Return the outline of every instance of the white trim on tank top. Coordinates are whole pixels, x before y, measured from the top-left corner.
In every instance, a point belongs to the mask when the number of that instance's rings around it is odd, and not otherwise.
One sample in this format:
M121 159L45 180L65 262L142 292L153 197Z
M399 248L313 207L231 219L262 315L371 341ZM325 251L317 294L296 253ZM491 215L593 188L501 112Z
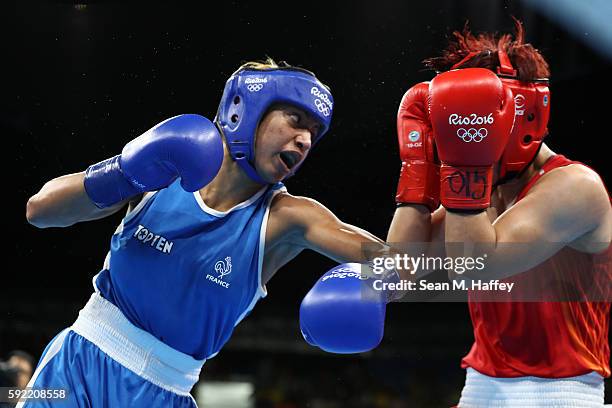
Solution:
M193 195L198 204L203 211L208 214L217 217L224 217L232 212L246 207L250 205L259 198L267 190L268 186L261 187L261 189L248 199L238 204L226 211L219 211L209 207L206 204L198 191L193 192Z

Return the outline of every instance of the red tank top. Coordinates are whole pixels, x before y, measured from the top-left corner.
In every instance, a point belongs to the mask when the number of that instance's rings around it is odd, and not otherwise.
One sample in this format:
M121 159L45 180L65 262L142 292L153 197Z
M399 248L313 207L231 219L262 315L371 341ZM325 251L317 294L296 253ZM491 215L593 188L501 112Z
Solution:
M509 377L532 376L551 378L558 378L582 375L594 371L605 377L610 377L608 333L610 305L607 291L603 301L567 301L546 302L542 301L528 302L477 302L470 292L469 310L474 329L475 341L470 351L462 360L462 368L471 367L483 374L495 377ZM608 291L612 280L612 245L607 250L597 255L580 252L569 247L564 248L549 259L536 267L511 278L526 281L552 276L563 277L566 282L570 281L572 290L580 289L586 283L593 284L588 279L595 275L602 279L599 284ZM517 201L523 198L540 177L552 169L575 163L560 154L548 160L538 174L533 177L517 197ZM547 289L551 291L568 290L561 285L552 287L547 284Z

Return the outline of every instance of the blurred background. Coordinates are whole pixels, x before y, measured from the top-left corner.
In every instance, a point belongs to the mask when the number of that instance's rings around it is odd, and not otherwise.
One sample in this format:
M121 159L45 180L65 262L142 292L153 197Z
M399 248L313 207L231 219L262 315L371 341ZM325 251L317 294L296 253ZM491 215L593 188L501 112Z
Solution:
M472 31L508 31L513 29L512 14L524 22L528 41L543 52L551 67L551 115L548 145L555 151L591 165L610 184L608 112L612 54L612 3L602 0L526 0L518 1L482 0L309 2L217 2L192 5L92 2L19 2L3 6L3 71L0 124L7 147L5 165L6 179L12 186L7 193L5 263L0 289L0 360L9 360L12 350L22 350L38 359L49 339L72 323L92 292L91 279L101 267L112 234L122 215L65 229L38 230L25 222L25 202L51 178L83 170L90 164L119 153L125 143L162 120L180 113L198 113L213 119L227 77L244 61L271 57L313 70L333 91L336 107L331 131L313 151L297 176L286 182L289 192L318 199L342 219L384 238L393 214L395 189L400 166L395 127L396 110L403 93L415 83L432 78L432 73L424 70L421 60L439 54L453 30L461 29L468 20ZM316 279L335 263L315 253L304 253L281 270L268 286L269 294L236 330L234 336L218 356L206 363L195 394L203 407L313 407L447 407L457 403L465 375L459 364L473 340L467 306L461 303L406 303L389 305L385 337L380 347L364 355L341 356L322 353L304 343L297 324L299 303Z

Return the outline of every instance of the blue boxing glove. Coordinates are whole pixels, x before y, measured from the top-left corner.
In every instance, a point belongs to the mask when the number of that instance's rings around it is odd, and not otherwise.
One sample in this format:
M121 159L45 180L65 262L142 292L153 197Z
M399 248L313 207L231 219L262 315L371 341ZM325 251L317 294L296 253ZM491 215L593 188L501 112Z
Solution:
M389 290L383 289L382 282L391 283L399 283L399 277L396 271L387 271L381 275L372 276L362 272L362 268L368 268L368 266L354 263L348 263L336 266L322 276L304 298L300 307L300 326L303 336L308 343L325 351L344 354L365 352L376 348L383 338L386 306L393 296Z
M130 142L124 147L121 154L91 166L86 171L84 182L85 192L98 208L109 207L121 201L146 191L153 191L166 187L179 177L184 190L194 192L208 184L217 175L223 160L223 144L222 139L215 125L205 117L195 114L184 114L165 120Z

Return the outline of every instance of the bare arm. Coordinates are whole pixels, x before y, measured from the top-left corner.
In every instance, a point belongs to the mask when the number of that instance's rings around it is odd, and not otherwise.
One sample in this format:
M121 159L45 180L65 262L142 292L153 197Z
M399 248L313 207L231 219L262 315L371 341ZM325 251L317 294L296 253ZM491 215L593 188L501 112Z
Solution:
M527 196L492 223L486 213L466 214L447 212L445 221L446 247L448 255L452 257L472 256L477 257L487 254L486 268L481 272L476 272L479 277L496 278L508 277L532 268L549 258L562 248L578 239L589 235L593 236L593 244L588 248L595 252L608 247L612 233L612 212L608 195L599 177L592 171L583 166L574 165L552 171L536 184ZM452 245L458 242L469 245Z
M340 221L333 213L317 201L303 197L296 197L286 194L274 203L274 218L269 226L268 230L277 230L279 234L272 234L279 236L284 244L282 262L277 264L277 269L299 253L304 249L311 249L324 255L340 263L354 262L361 263L367 263L377 257L393 256L396 252L386 244L383 240L360 228ZM400 278L406 280L415 278L408 269L399 269ZM272 239L270 245L280 244L278 239Z
M58 227L65 227L73 225L79 222L103 218L119 211L128 201L123 201L111 207L103 209L96 207L86 194L83 182L85 173L81 172L62 176L51 180L44 185L41 190L28 200L26 208L26 217L29 223L39 228Z
M388 231L387 242L393 243L410 242L428 242L431 238L431 229L432 215L427 207L423 205L405 205L397 208Z
M314 250L339 262L367 262L371 255L381 254L385 253L386 246L383 240L358 227L342 222L329 210L321 204L313 200L303 199L299 217L295 219L298 229L301 233L296 236L301 246Z
M387 243L400 253L406 253L410 256L424 254L430 257L445 257L444 240L444 221L446 210L441 206L431 214L427 207L420 205L409 205L397 208L390 226L387 238Z
M365 262L369 260L368 256L375 256L377 252L383 253L388 248L383 240L364 230L355 226L342 222L328 209L320 203L310 198L293 196L288 194L284 194L276 200L272 209L268 231L278 231L272 235L279 237L270 239L270 246L281 244L291 247L296 254L305 249L311 249L324 255L338 262ZM367 251L363 250L367 247Z

